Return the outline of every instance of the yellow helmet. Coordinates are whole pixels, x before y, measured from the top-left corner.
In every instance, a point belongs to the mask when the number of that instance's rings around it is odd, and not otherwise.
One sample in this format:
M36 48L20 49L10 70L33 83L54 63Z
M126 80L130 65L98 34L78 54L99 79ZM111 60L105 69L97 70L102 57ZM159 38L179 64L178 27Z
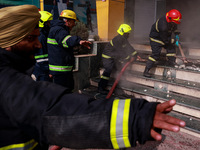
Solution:
M125 33L130 33L132 29L131 28L128 24L121 24L118 30L116 31L121 35L123 35Z
M39 27L43 28L44 26L44 24L45 22L53 20L53 15L47 11L39 11L39 12L41 15L39 23Z
M62 17L72 19L77 20L76 15L76 13L74 11L70 10L63 10L60 15L60 17Z

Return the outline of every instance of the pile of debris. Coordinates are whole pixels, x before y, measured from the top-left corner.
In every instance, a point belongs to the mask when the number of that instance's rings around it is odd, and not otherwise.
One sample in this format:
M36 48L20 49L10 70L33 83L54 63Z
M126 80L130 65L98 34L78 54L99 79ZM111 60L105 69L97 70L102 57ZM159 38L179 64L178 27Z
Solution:
M187 63L184 63L183 60L182 61L179 57L178 59L177 57L176 62L175 68L183 69L188 70L199 71L200 73L200 60L199 59L193 60L195 59L187 59Z

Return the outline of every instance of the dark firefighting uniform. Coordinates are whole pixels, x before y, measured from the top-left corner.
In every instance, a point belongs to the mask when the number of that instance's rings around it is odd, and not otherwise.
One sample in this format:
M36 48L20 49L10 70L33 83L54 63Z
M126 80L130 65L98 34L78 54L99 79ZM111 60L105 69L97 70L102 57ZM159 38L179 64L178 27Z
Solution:
M119 34L115 37L108 43L103 51L102 56L103 65L105 70L104 71L102 75L98 86L100 90L101 89L105 89L107 85L110 78L110 75L113 69L113 68L117 67L115 68L119 67L118 63L123 63L127 61L132 57L136 57L137 53L134 48L133 48L125 37Z
M0 49L0 123L0 149L14 149L14 148L26 150L31 149L39 149L43 150L47 149L48 145L57 145L76 149L83 148L118 148L135 146L137 141L143 144L146 140L150 140L150 131L157 103L153 103L148 102L143 99L133 99L115 100L111 99L105 100L96 100L87 96L76 93L68 94L66 88L49 82L37 82L33 81L27 71L30 69L31 65L30 61L23 58L12 52Z
M175 53L176 55L175 44L173 43L171 43L172 36L173 35L171 34L177 30L177 25L174 23L168 23L165 16L163 16L155 22L152 26L151 31L149 37L150 35L150 43L152 51L152 53L147 62L146 66L148 69L152 68L155 62L159 59L162 48L163 47L166 49L167 53L166 55L170 64L174 64L175 62Z
M36 79L36 81L50 81L49 74L49 69L48 56L47 43L48 33L49 33L45 28L41 28L40 33L39 40L42 45L42 47L35 55L36 65L35 63L33 74L35 75Z
M47 43L48 48L49 64L49 68L50 72L53 76L53 82L60 85L64 86L69 89L68 90L70 93L74 88L73 69L75 62L74 54L73 51L73 47L79 44L81 39L80 37L76 36L71 36L70 33L69 29L66 25L65 27L65 22L61 20L53 20L51 23L51 27L48 38Z

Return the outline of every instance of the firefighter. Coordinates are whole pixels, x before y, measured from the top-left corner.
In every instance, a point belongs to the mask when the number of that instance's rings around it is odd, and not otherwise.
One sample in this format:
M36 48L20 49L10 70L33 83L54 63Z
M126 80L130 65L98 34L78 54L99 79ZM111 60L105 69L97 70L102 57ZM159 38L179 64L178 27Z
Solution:
M47 45L47 40L50 28L50 21L53 20L53 15L47 11L39 11L39 12L41 15L40 22L39 20L40 33L39 40L42 45L42 47L35 55L36 64L35 64L33 73L32 78L36 81L51 81L50 75L49 72L48 54Z
M118 30L117 29L118 35L116 36L108 43L103 51L102 56L103 65L105 70L104 71L98 84L98 91L102 94L107 94L108 92L106 89L108 82L110 78L110 75L113 69L118 67L119 69L119 65L120 65L127 61L132 57L137 57L137 51L132 47L128 41L128 38L130 33L132 29L131 28L128 24L121 24Z
M162 138L161 134L157 132L156 128L164 129L175 132L179 132L180 128L185 126L185 122L165 114L171 111L176 102L174 99L160 104L156 102L149 102L143 99L123 99L95 100L85 95L77 93L68 94L64 87L48 82L34 82L30 77L29 70L33 67L34 52L42 46L37 37L40 35L38 24L40 17L37 6L32 5L22 5L18 6L13 6L0 9L0 74L0 148L2 150L47 150L49 144L53 144L74 149L98 148L109 149L115 149L131 147L136 145L136 142L142 143L153 138L160 141Z
M150 43L152 51L152 53L147 62L146 65L143 75L146 77L150 77L152 76L149 72L149 71L153 66L158 59L159 59L162 48L163 47L166 49L167 53L166 55L168 60L166 64L173 67L175 64L175 60L176 60L175 56L176 52L175 48L175 44L178 45L178 42L179 38L177 30L177 24L180 24L181 22L182 17L181 13L177 10L175 9L173 9L166 13L166 15L157 20L152 26L150 34ZM173 32L176 36L176 41L172 38L172 34Z
M76 36L72 36L70 35L70 31L75 25L75 21L77 20L75 12L71 10L63 10L60 15L60 16L58 20L53 20L51 23L51 27L47 41L49 61L49 66L50 74L52 74L54 83L61 85L67 88L70 93L74 88L73 69L75 62L74 54L73 51L73 47L78 45L82 45L88 48L90 48L89 46L90 42L88 41L82 40L80 37Z

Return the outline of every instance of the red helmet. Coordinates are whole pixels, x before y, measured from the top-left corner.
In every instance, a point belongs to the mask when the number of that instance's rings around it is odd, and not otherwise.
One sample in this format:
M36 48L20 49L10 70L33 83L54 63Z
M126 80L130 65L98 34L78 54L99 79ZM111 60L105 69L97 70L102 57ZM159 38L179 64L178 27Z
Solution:
M180 24L181 22L182 17L181 13L177 10L175 9L174 9L170 10L170 11L166 13L166 18L167 22L173 22L177 24Z

